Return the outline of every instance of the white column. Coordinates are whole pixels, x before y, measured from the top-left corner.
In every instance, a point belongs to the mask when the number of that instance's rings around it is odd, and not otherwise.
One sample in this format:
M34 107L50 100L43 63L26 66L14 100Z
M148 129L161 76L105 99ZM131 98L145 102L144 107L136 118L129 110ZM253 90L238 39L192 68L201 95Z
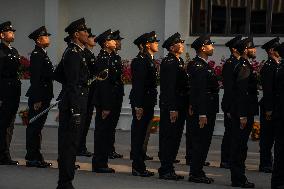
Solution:
M59 57L58 50L59 45L58 44L58 38L59 30L58 32L59 26L59 0L45 0L45 25L47 28L48 32L52 34L50 37L51 41L51 45L50 46L47 50L48 50L48 54L53 64L58 64Z
M165 0L165 39L169 37L171 35L177 32L179 32L185 40L188 37L189 33L189 29L190 9L190 0ZM164 54L168 51L164 50Z

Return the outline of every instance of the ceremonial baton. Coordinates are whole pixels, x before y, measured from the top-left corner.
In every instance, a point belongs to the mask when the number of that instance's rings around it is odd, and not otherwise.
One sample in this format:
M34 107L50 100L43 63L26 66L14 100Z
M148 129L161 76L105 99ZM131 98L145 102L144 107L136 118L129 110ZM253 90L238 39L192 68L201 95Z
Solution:
M107 69L105 69L96 76L88 80L87 84L88 86L92 84L95 81L103 81L107 79L108 78L109 70ZM50 105L48 108L47 108L35 116L30 119L29 122L30 123L32 123L41 117L45 114L49 112L52 108L58 105L58 103L62 100L57 101L55 104Z

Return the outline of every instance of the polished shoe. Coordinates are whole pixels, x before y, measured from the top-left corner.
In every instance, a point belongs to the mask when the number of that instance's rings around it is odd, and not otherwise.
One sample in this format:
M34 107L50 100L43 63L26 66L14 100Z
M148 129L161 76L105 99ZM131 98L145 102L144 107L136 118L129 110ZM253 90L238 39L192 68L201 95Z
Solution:
M85 151L78 152L76 155L76 156L80 156L91 157L93 154L87 150L83 150Z
M247 180L243 183L232 183L232 185L230 186L234 187L249 188L255 188L255 184L250 182Z
M270 173L272 173L272 167L270 166L259 166L259 172Z
M92 172L101 173L115 173L115 170L111 168L107 167L103 168L94 168L93 167Z
M207 176L198 177L191 175L190 175L188 179L189 182L200 183L210 184L214 182L214 179L213 178L205 177Z
M52 163L50 163L43 161L39 161L35 160L33 161L26 161L26 166L29 167L45 168L51 167L52 165Z
M75 170L76 170L80 169L80 165L75 164L77 165L75 165Z
M204 166L210 166L210 162L204 162Z
M153 160L153 157L146 155L145 158L145 160Z
M177 181L181 179L184 179L182 178L183 176L178 175L177 176L175 172L169 172L171 173L161 174L159 175L159 179L168 180L173 180Z
M230 169L230 164L227 162L221 162L220 164L220 168Z
M0 165L19 165L19 162L17 161L15 161L11 159L6 159L8 160L2 160L0 161Z
M175 164L180 163L180 160L176 159L174 161Z
M108 158L111 159L116 159L123 158L123 155L120 154L114 151L114 152L109 153Z
M148 171L150 170L139 171L132 168L132 174L133 176L148 177L154 176L154 172Z

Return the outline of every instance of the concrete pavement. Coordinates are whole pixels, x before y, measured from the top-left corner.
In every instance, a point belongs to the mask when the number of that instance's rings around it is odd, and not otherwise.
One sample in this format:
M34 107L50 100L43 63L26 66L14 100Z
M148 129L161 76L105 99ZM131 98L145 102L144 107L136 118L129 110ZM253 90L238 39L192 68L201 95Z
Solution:
M91 158L79 157L77 159L81 167L76 173L74 183L75 189L126 189L130 188L141 189L164 188L162 189L179 188L181 189L186 188L198 189L209 188L216 188L221 189L230 188L230 174L229 170L217 168L220 162L220 155L221 137L213 137L211 148L207 160L211 162L211 166L205 168L206 173L215 179L215 183L210 185L202 184L196 184L187 182L188 174L188 166L186 166L184 158L185 154L185 138L183 137L178 156L182 163L176 165L177 172L185 176L185 180L176 182L170 181L159 180L157 174L151 178L131 177L131 161L129 160L130 144L130 132L126 131L117 131L116 138L116 150L124 155L123 159L110 160L110 166L116 170L116 174L96 174L91 172ZM24 166L25 146L25 126L15 126L14 135L11 148L12 157L20 161L20 166L0 166L0 189L55 189L58 175L57 162L56 164L57 154L57 128L51 127L46 127L43 131L43 138L42 151L46 160L54 163L53 168L44 169L36 168L28 168ZM270 188L270 182L271 174L260 173L257 171L259 160L258 147L258 143L253 141L249 141L249 148L248 157L246 163L247 169L247 175L250 181L255 182L257 188L265 189ZM158 134L152 134L148 146L148 154L154 156L154 160L147 163L148 168L156 173L160 165L157 155L158 149ZM93 130L90 130L87 140L88 149L93 152Z

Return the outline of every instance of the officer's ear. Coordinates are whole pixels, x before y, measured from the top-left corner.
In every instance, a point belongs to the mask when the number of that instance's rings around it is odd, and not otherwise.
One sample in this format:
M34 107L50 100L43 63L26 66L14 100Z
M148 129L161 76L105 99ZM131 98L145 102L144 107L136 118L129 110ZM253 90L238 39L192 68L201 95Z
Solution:
M78 38L79 36L79 32L77 30L73 35L73 37Z
M103 45L105 48L109 48L109 44L108 41L106 41L102 44L105 44Z
M248 49L246 48L243 52L243 54L247 54L248 53Z
M201 52L205 52L206 50L207 49L203 46L200 48Z
M270 54L274 52L274 49L272 48L265 51L269 54Z
M3 32L1 32L0 35L1 39L3 39L5 37Z

